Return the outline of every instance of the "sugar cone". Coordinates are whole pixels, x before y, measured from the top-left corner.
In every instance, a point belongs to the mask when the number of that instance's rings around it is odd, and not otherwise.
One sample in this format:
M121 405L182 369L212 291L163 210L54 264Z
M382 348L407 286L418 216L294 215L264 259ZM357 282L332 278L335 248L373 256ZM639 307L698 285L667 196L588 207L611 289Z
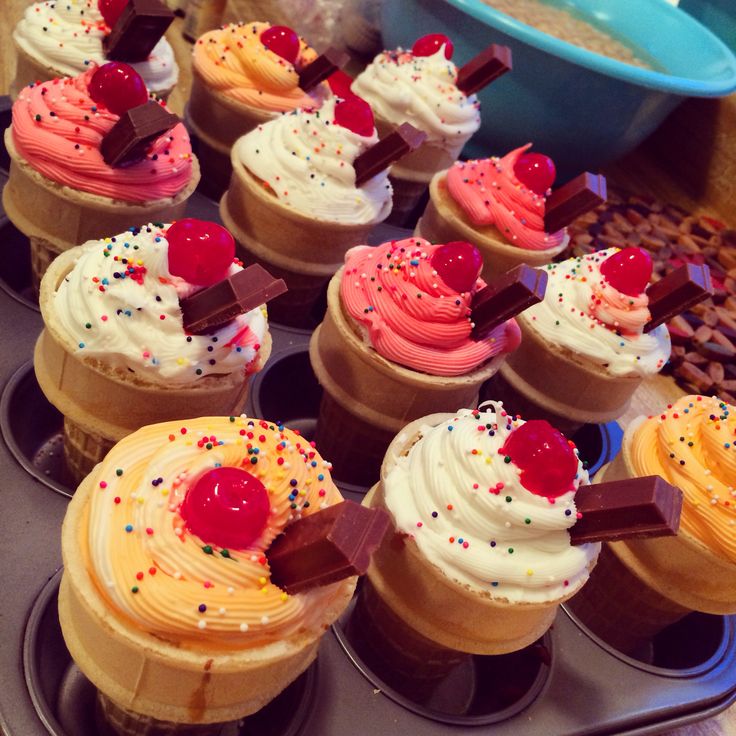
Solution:
M187 200L194 191L199 180L199 168L197 160L193 158L192 177L187 187L174 197L136 204L88 193L59 184L43 176L21 157L14 145L11 127L5 131L5 144L11 159L9 178L3 190L3 206L8 217L19 230L35 243L35 252L32 258L34 277L39 279L44 274L36 271L52 260L51 256L87 241L121 233L131 227L151 222L169 222L183 217Z
M216 414L225 415L239 414L247 396L248 380L241 372L220 376L208 376L190 385L180 386L153 382L127 370L114 368L97 359L81 357L76 345L65 332L56 314L53 297L58 286L74 264L76 252L72 250L64 253L53 262L41 285L40 305L45 327L37 340L34 352L34 368L39 385L47 398L65 417L65 452L72 472L77 480L86 475L114 443L144 425L163 421ZM268 332L259 351L258 368L267 360L271 349L271 340Z
M73 659L88 679L120 708L164 721L201 724L231 721L257 711L282 691L306 669L315 658L321 634L346 607L354 590L356 578L349 578L338 586L329 607L324 613L323 626L319 633L299 632L281 641L248 649L225 649L203 646L183 647L142 631L112 611L88 572L83 555L79 555L79 539L89 500L95 485L90 476L78 489L69 505L62 529L62 550L65 566L59 593L59 618L66 645Z
M602 367L562 346L548 342L533 328L528 313L522 313L516 317L522 333L521 346L509 356L499 372L511 391L519 395L525 403L526 419L552 417L554 423L566 422L565 429L569 430L584 423L604 423L616 419L626 411L632 395L641 383L640 375L613 376ZM508 403L513 411L522 412L522 408L514 404L514 396L508 396ZM501 395L493 398L504 399Z
M330 281L327 297L328 308L324 320L310 339L310 361L319 382L324 390L315 438L323 455L333 463L338 478L367 485L375 481L382 457L392 438L410 421L437 411L455 411L460 407L472 407L476 405L481 384L496 372L506 355L498 356L466 375L450 377L429 375L401 366L382 357L363 340L357 323L345 314L340 299L341 269Z
M461 239L475 244L483 255L483 266L482 277L488 281L520 264L525 263L533 267L539 267L549 263L565 249L569 241L567 236L559 246L542 250L530 250L511 245L505 241L495 226L474 226L469 223L466 215L462 209L449 194L446 183L446 172L440 172L433 177L429 189L429 201L426 209L416 226L415 234L434 242L449 242Z
M307 325L304 320L315 306L329 279L343 264L346 251L353 246L365 243L370 232L378 221L354 224L317 220L282 203L232 155L233 172L230 184L220 203L220 213L224 223L233 233L247 260L256 261L275 271L286 280L289 291L271 302L269 306L278 321L295 326L311 326L315 323L309 317Z

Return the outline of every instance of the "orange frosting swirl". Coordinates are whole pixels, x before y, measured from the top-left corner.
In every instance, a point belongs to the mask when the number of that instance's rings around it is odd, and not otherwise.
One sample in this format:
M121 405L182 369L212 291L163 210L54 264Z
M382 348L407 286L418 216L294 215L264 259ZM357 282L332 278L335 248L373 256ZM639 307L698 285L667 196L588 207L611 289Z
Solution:
M340 583L289 596L271 582L265 550L291 521L343 500L330 477L329 466L305 439L279 424L243 417L204 418L146 426L118 443L87 480L94 484L84 523L80 525L79 550L100 593L116 613L144 631L181 645L250 648L274 642L296 633L321 630L322 616L334 597ZM200 539L188 529L179 509L188 490L205 473L219 466L240 468L257 476L267 489L270 511L265 528L246 550L226 550Z
M195 70L210 86L231 99L258 109L276 112L281 112L315 104L315 99L300 88L297 70L307 65L317 57L317 52L300 39L300 53L294 65L264 46L260 39L261 33L272 26L268 23L253 22L231 24L204 34L194 45L192 62ZM315 88L323 93L327 90L324 83Z
M715 554L736 564L736 408L716 398L691 395L682 398L660 415L650 417L631 427L627 433L626 444L630 447L631 469L637 476L658 474L683 491L684 499L680 529L703 543Z

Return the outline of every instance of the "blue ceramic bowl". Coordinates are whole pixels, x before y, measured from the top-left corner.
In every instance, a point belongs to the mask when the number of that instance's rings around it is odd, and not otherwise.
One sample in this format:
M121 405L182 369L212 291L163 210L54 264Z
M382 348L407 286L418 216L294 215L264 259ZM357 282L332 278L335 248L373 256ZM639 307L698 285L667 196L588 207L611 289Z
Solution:
M463 151L465 156L480 157L502 154L531 140L535 150L551 156L558 167L558 184L584 170L594 170L628 152L650 134L679 103L689 96L718 97L736 90L736 58L723 42L686 13L662 0L551 0L551 4L569 9L633 48L639 57L659 70L639 68L588 51L537 30L487 6L480 0L384 0L381 18L385 48L411 47L415 39L430 32L446 33L456 45L453 60L459 67L492 42L510 46L513 53L513 70L480 92L483 125Z

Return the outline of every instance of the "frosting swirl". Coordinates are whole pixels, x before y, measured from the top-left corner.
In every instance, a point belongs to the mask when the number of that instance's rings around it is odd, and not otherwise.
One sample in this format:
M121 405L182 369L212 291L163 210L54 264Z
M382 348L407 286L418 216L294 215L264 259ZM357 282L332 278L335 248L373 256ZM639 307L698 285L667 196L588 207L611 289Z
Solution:
M736 408L716 398L718 397L684 396L659 415L643 418L627 430L626 446L630 451L631 471L638 476L658 474L683 491L684 499L680 525L681 530L695 537L717 555L736 564Z
M88 85L96 67L76 77L57 79L24 88L12 108L12 130L14 142L21 156L38 172L57 183L94 194L133 203L146 202L175 196L188 185L192 174L192 155L189 137L183 125L179 123L152 143L144 159L126 166L113 168L104 161L100 148L102 140L120 118L92 99L88 92Z
M97 0L66 0L59 2L53 0L33 4L26 8L24 15L14 30L13 37L17 44L30 56L55 70L59 76L73 76L85 71L90 63L101 65L107 61L103 48L103 40L110 30L100 13ZM178 77L178 69L172 48L163 36L152 51L147 60L130 64L141 76L149 89L156 91L168 90L176 84Z
M359 187L355 186L355 171L352 164L359 155L379 141L374 128L372 136L363 136L334 122L336 98L330 98L318 109L301 109L267 122L239 139L234 146L235 154L244 166L265 184L282 203L318 220L352 224L362 224L381 221L391 212L392 190L386 169Z
M424 373L446 376L459 376L470 372L495 356L516 349L520 339L519 328L513 319L501 325L478 341L471 338L470 306L474 292L486 285L480 278L471 292L459 293L444 283L430 263L432 256L441 245L414 237L403 240L387 242L375 247L357 246L347 251L345 268L341 284L341 299L346 313L366 329L368 343L384 358Z
M581 484L588 484L588 476L579 460L572 490L552 499L531 493L521 485L519 468L504 459L502 448L509 434L525 423L520 419L512 419L499 404L489 402L477 410L460 410L457 415L432 426L422 425L418 439L405 454L399 457L383 479L385 502L393 516L398 530L412 537L423 554L450 578L472 589L515 602L543 602L570 595L587 580L588 572L600 549L600 544L571 545L567 531L576 521L574 493Z
M409 122L427 134L427 142L434 146L446 149L455 159L465 143L480 126L479 104L475 95L467 96L456 87L457 69L453 62L445 58L444 44L435 54L428 56L416 56L409 51L399 50L381 52L356 79L352 85L352 91L369 102L377 115L390 124L397 125Z
M119 235L87 243L79 247L74 267L61 283L54 295L54 309L63 330L78 346L79 357L99 358L107 366L131 371L154 383L191 384L207 376L256 371L259 349L268 331L264 308L257 308L239 316L207 335L187 335L183 328L179 299L201 289L170 273L168 266L167 226L150 224ZM230 274L241 269L240 265L232 264Z
M209 417L181 422L168 422L144 427L120 441L94 470L88 481L93 484L86 522L80 527L80 552L100 593L117 613L150 634L186 645L205 644L248 648L276 641L298 632L318 630L321 616L340 583L289 596L269 581L269 565L264 554L273 540L291 521L343 500L330 477L329 468L306 440L283 426L257 419ZM204 473L217 467L237 467L257 477L267 490L270 509L264 530L246 550L226 549L203 541L189 530L179 511L188 491Z
M544 231L545 197L537 194L519 181L514 171L517 160L532 144L528 144L512 151L502 158L494 157L486 159L455 163L446 173L447 189L452 197L463 210L474 225L483 226L493 225L510 244L529 250L544 250L558 247L564 243L567 237L564 229L549 234Z
M259 22L245 23L240 22L204 33L194 45L192 61L194 68L209 86L231 99L258 109L276 112L281 112L315 104L315 99L328 93L326 86L321 84L311 96L300 88L297 70L306 66L317 57L317 53L301 39L299 54L294 65L264 46L260 39L261 35L272 24Z
M617 252L617 248L613 248L547 266L548 286L543 301L529 308L524 314L524 322L550 342L567 348L605 367L609 373L616 376L652 374L658 372L669 358L670 350L669 334L663 324L648 333L643 333L643 327L649 319L648 300L646 292L634 297L624 294L611 285L601 273L600 268L605 259Z

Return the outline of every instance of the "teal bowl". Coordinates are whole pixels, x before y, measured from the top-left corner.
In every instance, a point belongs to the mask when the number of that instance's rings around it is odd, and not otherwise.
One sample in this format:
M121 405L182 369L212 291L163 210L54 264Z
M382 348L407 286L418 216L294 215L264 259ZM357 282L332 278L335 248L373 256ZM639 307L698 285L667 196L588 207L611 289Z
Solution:
M500 155L531 140L535 150L551 156L557 165L559 183L585 170L595 170L629 152L658 127L665 117L687 97L723 97L736 89L736 58L726 45L694 18L663 0L551 0L550 4L570 10L629 46L654 69L636 67L580 48L537 30L485 5L481 0L383 0L382 27L385 48L410 47L416 38L428 33L445 33L455 44L453 60L459 67L492 42L509 46L513 53L513 70L487 87L479 95L482 105L482 126L462 152L467 158Z
M736 51L736 0L680 0L679 7L712 31L728 45L731 50Z

